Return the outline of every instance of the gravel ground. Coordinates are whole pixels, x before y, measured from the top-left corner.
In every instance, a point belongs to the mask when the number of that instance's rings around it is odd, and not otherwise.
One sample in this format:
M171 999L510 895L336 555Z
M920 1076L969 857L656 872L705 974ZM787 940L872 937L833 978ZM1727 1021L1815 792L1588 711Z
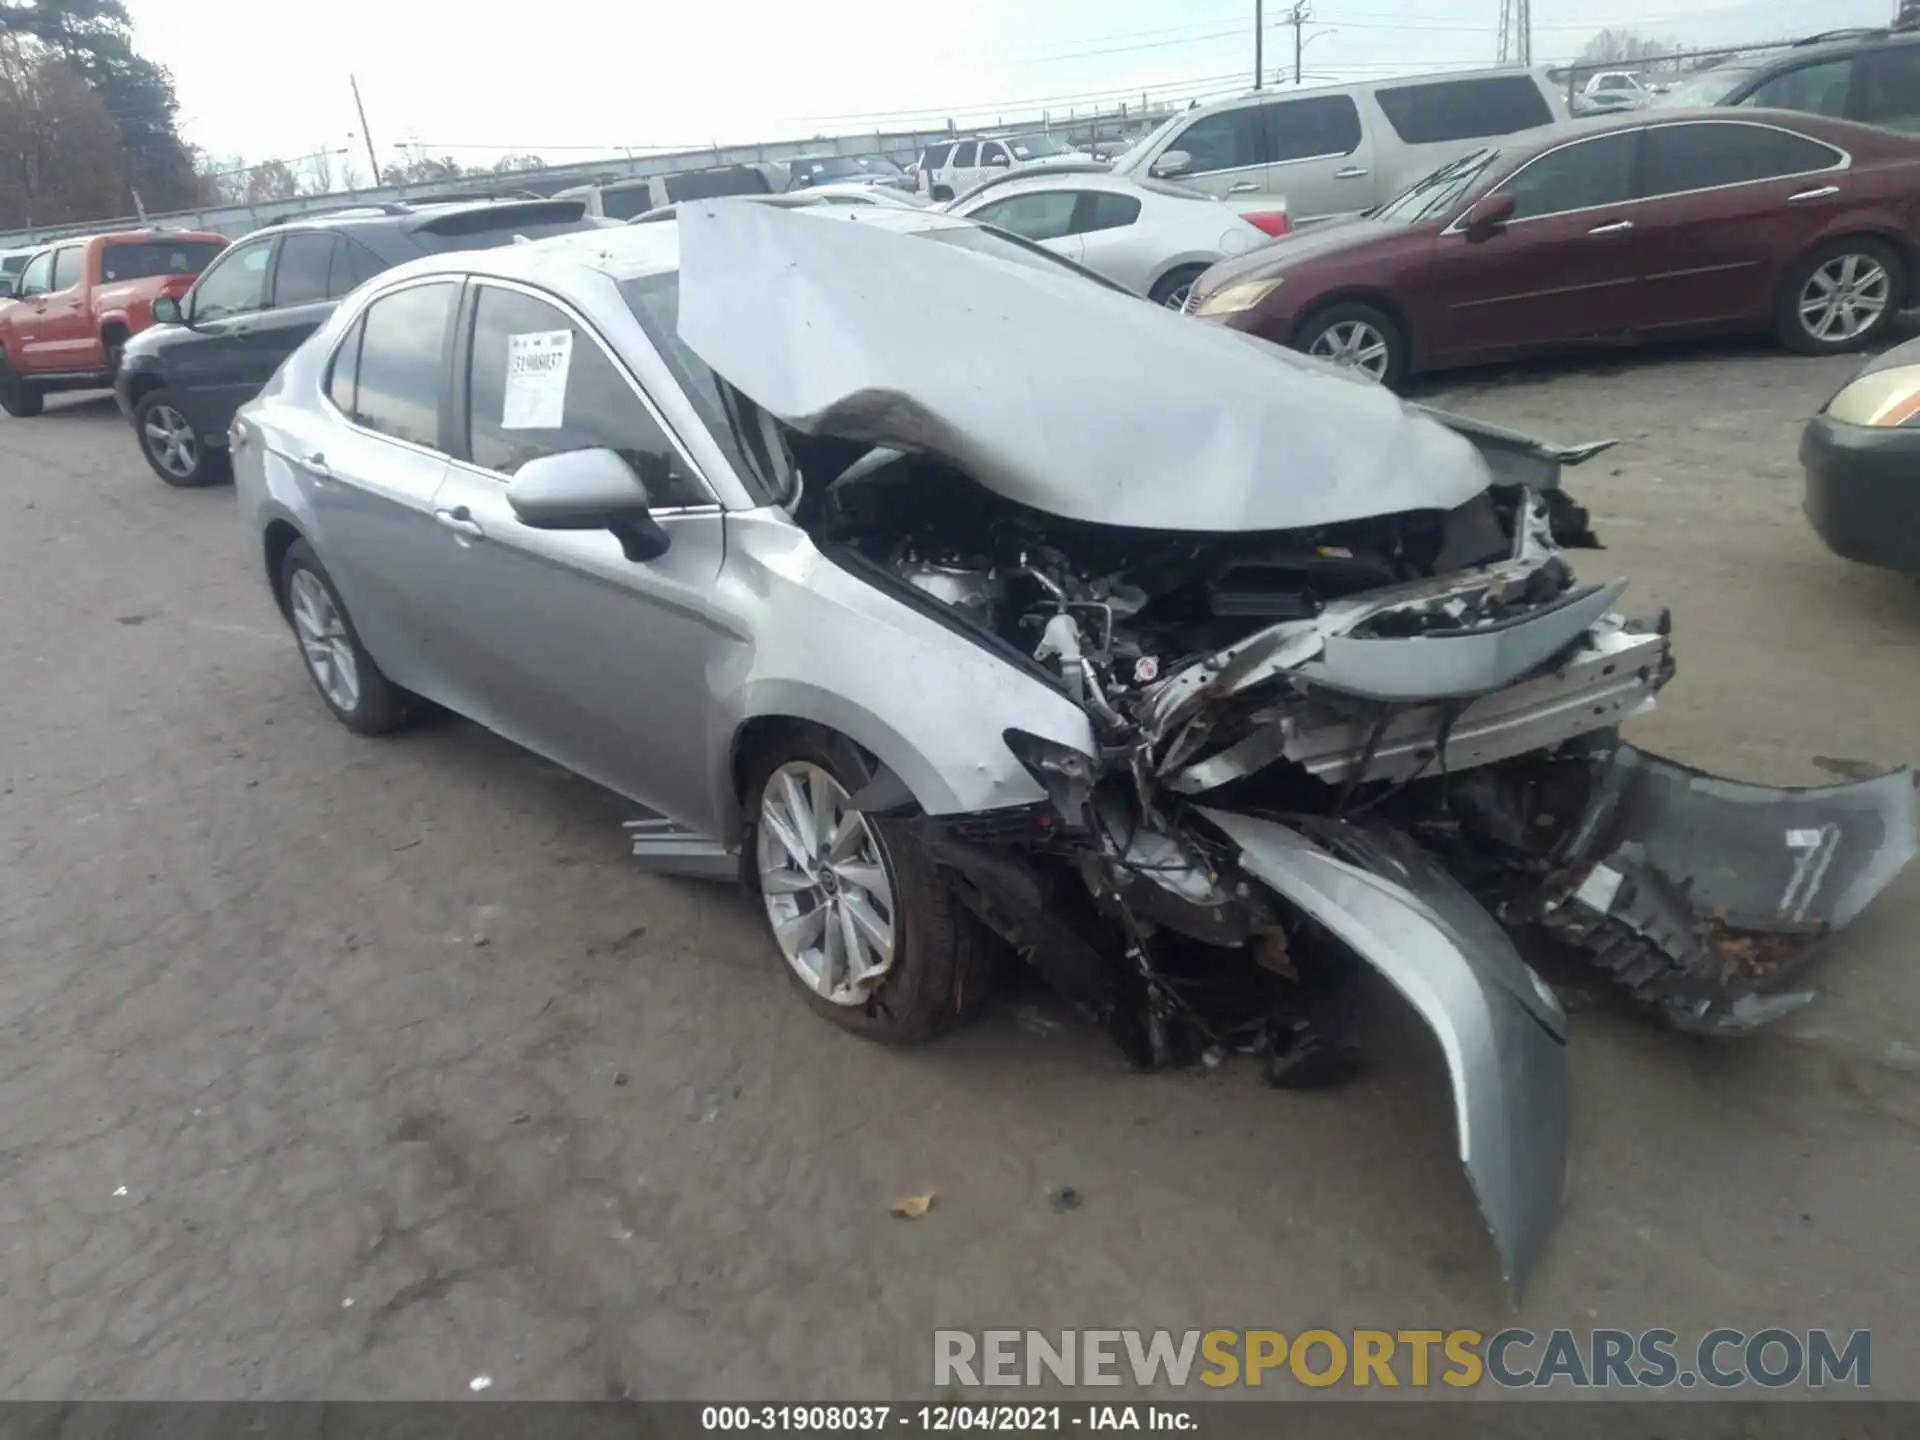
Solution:
M750 908L729 890L647 877L625 859L619 801L472 727L450 720L376 743L345 733L312 693L226 489L172 493L150 478L110 400L79 396L0 431L0 1393L8 1397L451 1396L485 1373L501 1397L889 1397L929 1392L932 1327L1438 1326L1872 1327L1876 1394L1915 1397L1920 1170L1920 873L1909 872L1834 949L1820 1004L1747 1044L1697 1044L1574 994L1575 1187L1523 1305L1509 1307L1455 1150L1443 1064L1416 1021L1385 994L1370 1013L1365 1077L1333 1095L1272 1092L1243 1064L1205 1075L1138 1076L1043 992L1019 989L959 1036L900 1053L842 1036L796 1001ZM1777 783L1830 779L1815 758L1920 763L1920 585L1828 556L1799 516L1798 428L1854 363L1793 359L1754 345L1469 378L1436 393L1474 413L1563 439L1623 438L1573 477L1610 550L1576 557L1584 575L1626 574L1632 602L1674 606L1681 674L1632 737L1690 762ZM934 1190L924 1219L890 1218L894 1198ZM1047 1198L1063 1184L1085 1200L1062 1213Z

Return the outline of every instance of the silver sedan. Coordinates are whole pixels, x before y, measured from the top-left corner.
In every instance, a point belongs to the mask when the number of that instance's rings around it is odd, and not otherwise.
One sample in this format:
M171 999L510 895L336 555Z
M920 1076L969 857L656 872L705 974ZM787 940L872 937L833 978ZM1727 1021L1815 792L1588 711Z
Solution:
M948 212L1022 236L1081 264L1133 292L1176 310L1182 307L1193 282L1209 265L1252 249L1290 229L1284 204L1266 196L1259 204L1234 204L1177 183L1116 177L1103 167L1062 166L988 181L945 206Z

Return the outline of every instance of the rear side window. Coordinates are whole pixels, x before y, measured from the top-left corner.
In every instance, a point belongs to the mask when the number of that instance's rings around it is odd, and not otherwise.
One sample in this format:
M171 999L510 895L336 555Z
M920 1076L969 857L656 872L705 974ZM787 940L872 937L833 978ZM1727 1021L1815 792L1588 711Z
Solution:
M953 153L951 162L954 167L973 167L976 163L978 148L977 142L965 142L956 146Z
M1645 133L1642 166L1642 193L1650 197L1712 188L1828 169L1842 160L1838 151L1794 133L1757 124L1705 122L1650 127Z
M944 165L954 148L953 143L942 143L927 147L922 154L919 167L927 170L936 169Z
M1853 92L1854 119L1909 133L1920 133L1920 43L1905 43L1858 56Z
M85 252L82 246L70 246L55 250L54 255L51 288L53 292L60 292L80 284L83 277Z
M448 328L459 287L455 282L434 282L405 288L372 302L359 325L359 352L353 403L347 412L356 423L382 434L430 448L439 447L439 416L444 377Z
M995 226L1034 241L1055 239L1074 233L1073 224L1078 195L1070 191L1052 191L1024 194L1006 198L974 212L970 218Z
M1775 76L1763 82L1739 103L1744 106L1785 109L1835 118L1847 117L1854 63L1850 57L1801 67Z
M102 280L108 282L171 276L193 276L201 272L225 247L223 243L211 241L129 242L112 244L105 247L102 254Z
M335 353L328 375L328 392L330 400L343 414L351 416L354 410L355 388L361 344L364 334L365 320L363 315L353 326L348 336Z
M621 220L628 220L645 213L652 207L650 184L644 182L636 185L608 187L601 192L601 206L604 217Z
M737 195L770 193L771 188L764 175L751 167L740 166L710 170L689 172L665 178L662 184L668 200L675 203L686 201Z
M388 263L359 243L346 236L338 236L329 278L329 294L339 298L389 268Z
M1503 135L1551 123L1555 117L1536 83L1527 75L1501 75L1481 78L1375 89L1374 96L1397 136L1406 144L1427 144Z
M1081 196L1082 203L1075 224L1076 233L1086 233L1129 226L1139 218L1141 203L1136 197L1110 192L1087 192Z
M1631 198L1635 132L1623 132L1565 146L1541 156L1496 188L1497 193L1512 193L1516 199L1515 220L1619 204Z
M588 448L614 449L634 468L655 505L703 504L709 499L632 385L591 334L555 306L525 293L484 285L479 288L473 327L469 382L469 454L475 465L509 475L534 458Z
M1349 154L1361 144L1361 128L1357 108L1349 95L1334 95L1287 102L1266 107L1265 121L1269 157L1275 162Z
M330 233L292 233L283 238L275 271L273 305L279 308L315 303L329 298L330 279L337 242Z
M1186 173L1197 174L1251 167L1265 163L1266 155L1259 108L1247 106L1199 118L1172 140L1167 149L1185 151L1192 159Z

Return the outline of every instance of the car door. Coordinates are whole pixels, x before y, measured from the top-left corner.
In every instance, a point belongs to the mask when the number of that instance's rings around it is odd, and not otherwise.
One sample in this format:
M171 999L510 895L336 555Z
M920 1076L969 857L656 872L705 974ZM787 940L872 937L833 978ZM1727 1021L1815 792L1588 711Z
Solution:
M1654 124L1646 130L1642 150L1636 242L1644 277L1637 327L1649 334L1765 320L1773 314L1780 268L1819 236L1856 186L1841 152L1807 136L1770 124L1733 120Z
M1076 261L1082 260L1085 246L1076 231L1075 221L1082 192L1068 189L1027 190L966 211L967 218L1005 230L1041 245L1052 252Z
M40 373L82 372L97 369L103 362L99 343L86 302L86 244L62 245L53 250L47 291L26 302L31 312L31 341L23 348L29 368Z
M224 423L202 423L200 417L230 416L258 391L266 376L259 373L260 356L251 332L268 302L270 267L277 238L270 235L241 242L221 254L200 276L182 303L182 317L191 334L172 345L167 358L170 386L180 394L203 436L224 429Z
M1217 197L1263 191L1266 184L1269 155L1264 129L1262 106L1245 104L1200 115L1169 137L1149 172L1152 176L1177 179ZM1184 163L1168 160L1172 155L1185 155Z
M54 251L47 250L31 258L20 274L17 299L6 318L13 335L9 358L14 367L24 371L46 368L38 359L40 323L44 310L42 302L51 290Z
M290 457L313 517L315 547L344 598L365 646L393 682L464 713L476 714L443 663L443 623L452 600L435 586L430 563L446 533L433 520L433 500L446 471L454 326L462 284L458 278L431 277L400 284L375 296L335 346L324 379L332 423Z
M1426 301L1430 328L1423 350L1434 359L1490 358L1526 349L1580 342L1632 329L1637 311L1638 276L1634 232L1633 178L1639 131L1630 129L1574 141L1537 155L1491 188L1490 195L1513 194L1515 215L1500 231L1483 238L1468 234L1463 213L1436 237Z
M1364 132L1358 108L1350 94L1333 94L1267 103L1262 109L1268 162L1259 190L1284 197L1290 214L1302 219L1368 210L1385 197L1377 193L1371 138ZM1234 183L1227 193L1244 193L1241 182Z
M704 828L711 802L704 758L710 726L710 664L726 638L706 617L723 556L724 516L683 444L615 349L580 312L550 293L478 278L471 284L464 375L465 442L433 504L439 528L430 563L434 587L445 596L450 635L445 661L482 722L559 763L679 821ZM586 448L612 448L630 463L671 543L665 554L644 563L631 562L607 532L536 530L520 523L506 497L512 475L531 459ZM537 395L515 361L536 350L559 355L560 380Z
M219 337L212 342L229 370L220 384L181 388L178 399L198 433L207 437L222 437L240 405L253 398L291 352L320 326L346 288L332 290L333 255L340 242L327 232L293 232L282 237L269 263L265 303L256 312L221 323Z

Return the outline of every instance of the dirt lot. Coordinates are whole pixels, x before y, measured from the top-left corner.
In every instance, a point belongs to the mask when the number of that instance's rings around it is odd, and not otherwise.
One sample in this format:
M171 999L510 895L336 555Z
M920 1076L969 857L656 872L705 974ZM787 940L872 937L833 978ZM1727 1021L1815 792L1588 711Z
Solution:
M928 1392L932 1326L1461 1326L1872 1327L1876 1393L1920 1397L1920 1215L1920 872L1909 872L1835 949L1819 1005L1749 1044L1690 1043L1575 993L1576 1186L1523 1305L1510 1310L1455 1150L1442 1062L1412 1017L1382 995L1363 1080L1328 1096L1273 1092L1244 1064L1207 1075L1137 1076L1044 994L1018 993L961 1036L899 1054L836 1033L792 995L749 907L728 890L644 877L626 860L616 800L468 726L448 721L381 743L345 733L312 694L226 490L172 493L149 477L110 401L85 396L0 435L0 1395L454 1396L484 1373L498 1396L867 1396ZM1627 574L1632 602L1675 606L1681 674L1633 738L1695 763L1774 782L1827 780L1815 757L1920 763L1920 584L1830 558L1800 519L1797 429L1854 363L1792 359L1756 345L1470 379L1440 392L1474 413L1560 438L1624 438L1574 478L1611 550L1578 557L1584 575ZM890 1219L893 1198L934 1190L925 1219ZM1064 1184L1085 1204L1060 1214L1047 1194Z

